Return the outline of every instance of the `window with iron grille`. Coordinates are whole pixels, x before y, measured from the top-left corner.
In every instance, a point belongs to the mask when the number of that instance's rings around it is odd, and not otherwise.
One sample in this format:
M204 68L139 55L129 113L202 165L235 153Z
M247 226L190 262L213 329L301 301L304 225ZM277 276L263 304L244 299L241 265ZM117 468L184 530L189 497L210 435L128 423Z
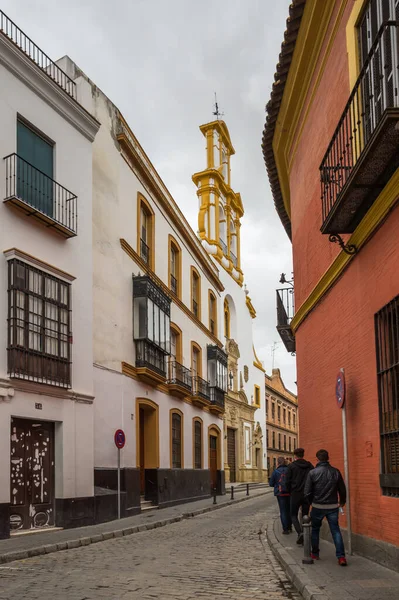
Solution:
M399 497L399 295L377 313L375 317L378 385L380 426L381 456L381 468L380 481L384 494Z
M67 388L71 387L71 335L70 284L16 259L11 259L8 264L8 373L13 377Z
M195 453L194 462L194 469L202 469L202 427L201 422L195 420L194 431L194 449Z
M275 432L273 430L272 435L272 447L275 448L276 448Z
M278 437L278 449L281 449L281 435L279 432Z
M181 426L181 415L177 413L173 413L172 416L172 468L182 468L181 443L181 433L182 435Z

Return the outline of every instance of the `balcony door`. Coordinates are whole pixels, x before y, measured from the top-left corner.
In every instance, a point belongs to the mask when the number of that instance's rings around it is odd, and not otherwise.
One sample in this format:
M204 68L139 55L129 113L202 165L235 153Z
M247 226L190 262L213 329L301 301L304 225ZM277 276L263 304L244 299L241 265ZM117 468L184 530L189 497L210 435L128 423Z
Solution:
M23 201L36 208L48 216L53 218L53 145L47 141L22 121L17 120L17 194Z
M363 122L364 145L366 145L387 107L395 106L394 95L397 103L398 77L398 29L391 26L381 30L383 24L389 21L395 21L399 11L399 0L370 0L364 13L359 26L359 41L360 67L365 69L362 88Z

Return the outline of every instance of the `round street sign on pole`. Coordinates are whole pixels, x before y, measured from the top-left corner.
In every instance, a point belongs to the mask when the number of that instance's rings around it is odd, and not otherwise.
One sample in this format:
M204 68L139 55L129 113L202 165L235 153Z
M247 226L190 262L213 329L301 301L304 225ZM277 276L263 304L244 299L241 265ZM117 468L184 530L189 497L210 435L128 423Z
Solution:
M122 449L124 447L125 443L125 434L123 430L119 429L117 430L116 431L114 437L115 444L118 449Z
M343 369L341 369L337 375L335 392L337 404L340 409L344 408L345 400L345 377Z

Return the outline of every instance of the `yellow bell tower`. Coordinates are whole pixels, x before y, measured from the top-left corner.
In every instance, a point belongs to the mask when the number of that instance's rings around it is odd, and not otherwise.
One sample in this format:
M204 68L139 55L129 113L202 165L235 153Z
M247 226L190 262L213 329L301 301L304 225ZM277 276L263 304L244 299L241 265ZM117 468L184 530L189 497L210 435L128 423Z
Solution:
M231 186L230 158L235 153L226 124L221 119L199 126L206 140L206 169L193 175L192 179L197 187L197 195L199 199L199 235L203 245L209 254L213 255L223 267L234 279L239 285L243 285L243 274L241 268L240 243L240 220L244 213L240 194L234 192Z

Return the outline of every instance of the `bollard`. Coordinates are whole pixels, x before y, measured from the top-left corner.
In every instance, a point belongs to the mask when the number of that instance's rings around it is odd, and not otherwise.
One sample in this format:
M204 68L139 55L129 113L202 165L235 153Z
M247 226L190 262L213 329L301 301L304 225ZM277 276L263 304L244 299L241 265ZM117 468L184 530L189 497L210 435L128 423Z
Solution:
M213 493L213 503L214 505L217 504L216 495L216 490L217 492L216 488L214 488Z
M302 560L302 564L313 564L313 560L311 557L311 520L309 516L304 516L302 524L303 529L304 545L304 557Z
M246 495L249 496L249 484L247 484L246 488L247 486Z
M231 500L234 500L234 486L231 486Z

